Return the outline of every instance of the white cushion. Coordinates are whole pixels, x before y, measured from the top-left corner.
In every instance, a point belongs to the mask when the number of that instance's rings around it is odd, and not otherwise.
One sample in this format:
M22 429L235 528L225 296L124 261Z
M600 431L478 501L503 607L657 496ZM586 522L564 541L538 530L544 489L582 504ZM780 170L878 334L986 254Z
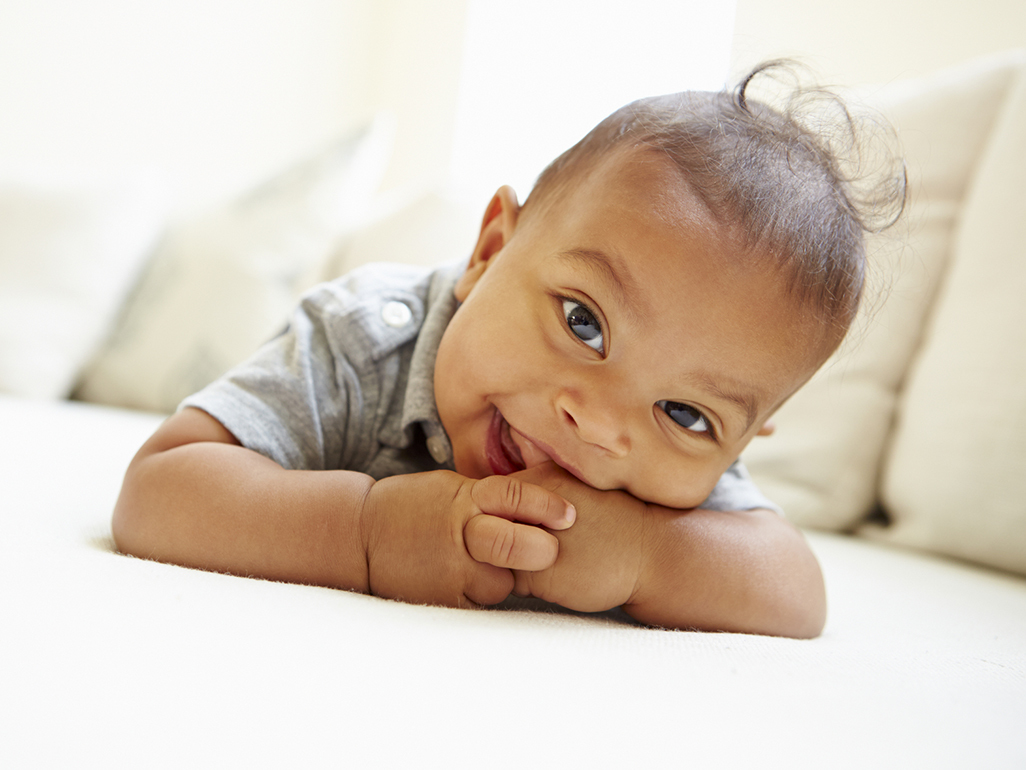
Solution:
M809 539L825 570L831 614L822 638L807 641L724 633L671 632L620 624L604 616L517 611L477 611L414 606L342 591L225 576L119 556L111 551L110 515L127 462L160 421L153 416L64 402L25 403L0 397L0 478L5 515L0 517L0 599L5 663L0 698L4 729L0 767L145 767L566 768L1022 768L1026 714L1026 580L839 535L816 534Z
M332 256L363 217L383 174L390 140L387 132L377 127L357 132L244 196L174 226L162 241L110 339L86 371L75 395L85 400L170 413L185 396L205 386L280 330L300 294L322 278Z
M936 551L1026 573L1026 182L1026 50L1020 55L1018 76L1003 107L965 205L951 266L922 347L901 398L898 422L883 480L883 502L894 526L878 534L894 542Z
M1012 53L979 60L922 79L898 83L864 96L897 127L908 163L910 198L902 224L869 241L869 288L862 315L842 347L815 377L777 413L777 434L753 441L743 457L763 491L782 506L791 520L803 526L839 531L854 526L872 510L877 499L879 469L893 421L897 399L911 358L920 343L924 324L947 264L964 197L1022 56Z
M166 212L159 194L150 185L94 186L41 181L0 183L0 391L36 398L63 398L69 394L80 369L106 335L118 309L161 229Z

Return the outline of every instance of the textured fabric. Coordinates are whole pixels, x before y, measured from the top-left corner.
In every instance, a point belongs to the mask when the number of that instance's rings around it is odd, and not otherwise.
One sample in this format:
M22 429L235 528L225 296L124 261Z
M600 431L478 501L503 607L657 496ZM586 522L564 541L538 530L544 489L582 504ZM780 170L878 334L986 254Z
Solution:
M816 640L658 630L616 623L610 617L520 610L462 610L417 606L335 590L214 574L117 555L110 540L110 515L126 465L162 417L71 403L0 399L0 490L0 615L3 619L0 767L130 767L142 764L159 767L539 767L871 769L1026 768L1026 580L857 538L818 534L809 538L826 576L830 609L825 632Z
M433 391L434 358L441 336L457 305L452 290L460 269L452 266L435 270L401 265L373 265L359 269L338 280L318 286L303 298L286 332L263 347L253 357L181 404L203 409L224 425L242 444L291 469L325 470L342 468L366 473L376 478L443 468L452 469L451 450L435 409ZM400 326L390 325L385 318L398 306L408 309L408 320ZM427 439L431 437L437 460L427 451Z
M1018 56L1018 73L999 116L964 209L951 266L923 347L902 396L898 423L885 468L882 503L894 524L878 535L898 543L936 551L1026 574L1026 343L1026 183L1026 49Z
M375 478L444 468L452 470L451 447L435 408L433 384L434 360L444 331L457 307L453 289L463 266L462 262L434 269L380 263L364 266L340 279L316 287L303 298L287 330L239 366L181 404L205 410L225 426L243 444L288 468L320 470L339 468L363 472ZM760 493L739 461L729 468L702 507L714 510L780 509Z

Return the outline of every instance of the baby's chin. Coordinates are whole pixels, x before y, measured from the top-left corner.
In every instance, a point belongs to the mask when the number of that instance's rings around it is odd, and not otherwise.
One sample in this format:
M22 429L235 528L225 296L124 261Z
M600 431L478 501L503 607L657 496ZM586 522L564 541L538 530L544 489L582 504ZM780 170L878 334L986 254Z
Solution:
M709 489L688 490L683 493L677 490L660 490L648 491L638 490L642 494L634 493L635 497L649 504L680 511L688 511L700 507L713 491Z

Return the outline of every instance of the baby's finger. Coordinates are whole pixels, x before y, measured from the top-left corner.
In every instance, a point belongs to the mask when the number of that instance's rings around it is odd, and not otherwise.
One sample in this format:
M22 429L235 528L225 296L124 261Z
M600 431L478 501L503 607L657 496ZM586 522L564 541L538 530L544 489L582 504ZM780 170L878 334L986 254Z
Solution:
M465 601L459 606L487 606L496 604L506 599L511 593L514 583L513 573L507 569L501 569L485 564L478 564L475 573L471 578L464 590Z
M530 578L533 573L521 570L517 570L512 573L514 580L514 585L512 591L513 595L524 598L531 597L532 595L530 584Z
M534 571L546 569L555 562L558 551L558 542L553 535L537 527L517 523L495 516L480 514L471 518L464 527L464 541L469 553L476 561L507 569Z
M471 499L478 508L486 513L515 521L541 525L552 529L561 530L571 526L576 516L575 508L562 497L546 489L510 476L497 476L477 480L471 490Z

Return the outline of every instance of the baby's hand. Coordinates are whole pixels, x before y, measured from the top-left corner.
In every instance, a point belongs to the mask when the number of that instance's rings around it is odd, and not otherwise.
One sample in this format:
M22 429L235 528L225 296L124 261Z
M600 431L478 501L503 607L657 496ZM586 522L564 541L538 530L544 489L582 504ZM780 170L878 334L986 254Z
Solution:
M601 611L628 604L640 580L644 554L644 533L649 510L645 503L624 492L597 490L585 484L551 462L514 475L518 479L552 490L575 505L578 515L574 527L557 533L559 543L558 556L550 568L533 572L515 570L515 595L532 596L575 610L589 612Z
M371 594L415 603L465 606L495 604L506 598L514 587L513 568L526 574L553 565L559 548L556 538L540 526L560 531L572 525L575 511L560 495L514 477L495 476L475 481L447 470L391 477L375 482L363 506L360 522L368 566L369 587Z

